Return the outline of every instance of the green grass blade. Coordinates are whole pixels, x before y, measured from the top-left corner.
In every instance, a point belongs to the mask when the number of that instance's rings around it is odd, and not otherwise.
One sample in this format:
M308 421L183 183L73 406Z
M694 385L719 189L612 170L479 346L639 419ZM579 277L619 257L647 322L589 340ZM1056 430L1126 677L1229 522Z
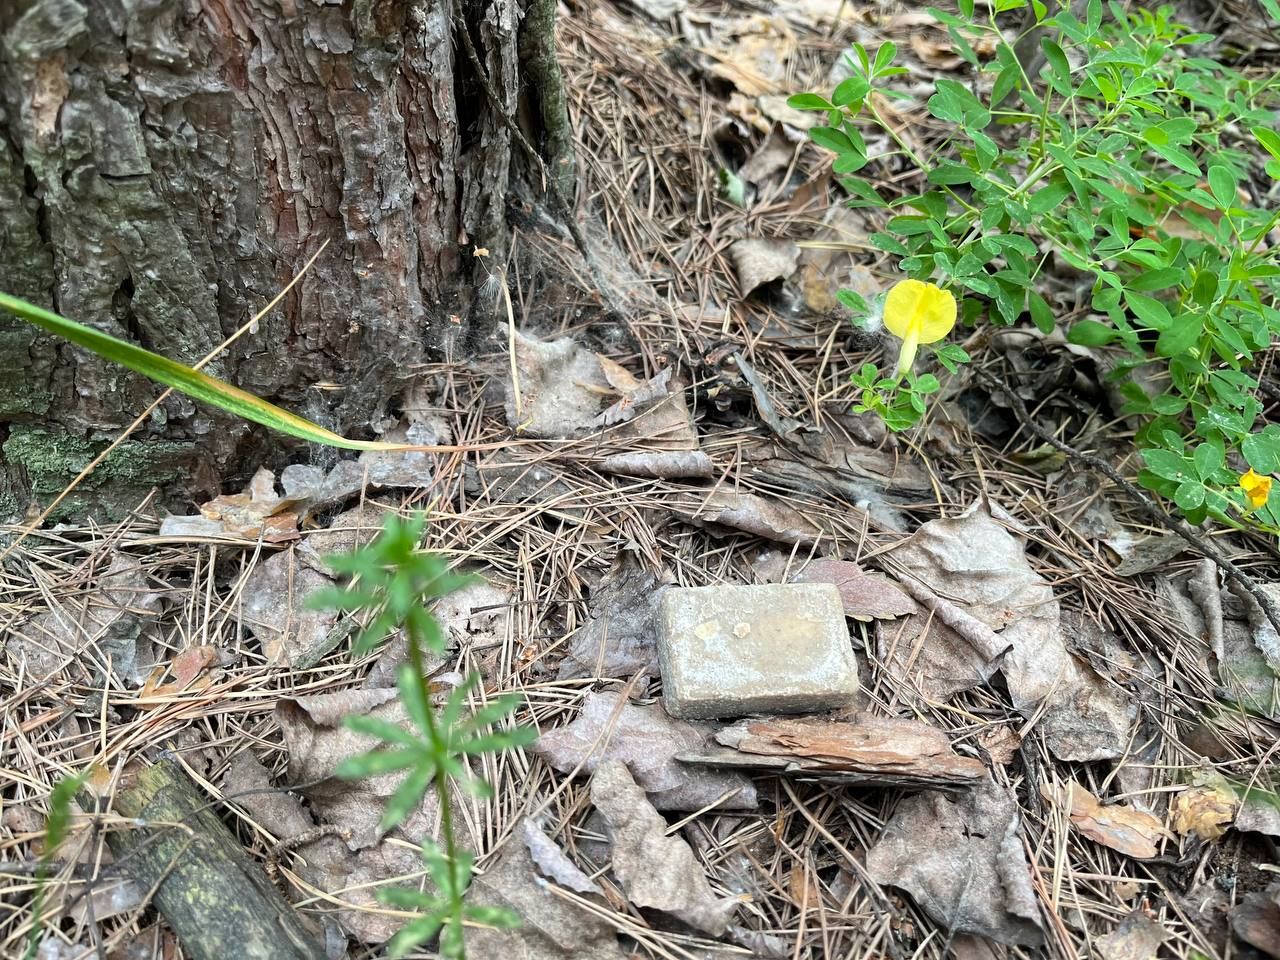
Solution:
M20 299L0 292L0 308L53 334L191 397L277 431L305 440L339 448L362 450L385 450L402 449L408 445L373 441L351 440L334 433L302 417L295 415L234 386L190 367L66 318Z

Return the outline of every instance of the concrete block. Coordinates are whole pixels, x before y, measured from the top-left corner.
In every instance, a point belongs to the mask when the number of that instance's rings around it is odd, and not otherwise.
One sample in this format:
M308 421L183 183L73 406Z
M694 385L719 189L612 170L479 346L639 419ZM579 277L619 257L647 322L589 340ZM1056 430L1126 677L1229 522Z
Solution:
M858 690L857 667L838 590L833 584L832 583L668 588L660 601L657 644L666 710L673 716L690 719L732 717L761 713L817 712L850 705Z

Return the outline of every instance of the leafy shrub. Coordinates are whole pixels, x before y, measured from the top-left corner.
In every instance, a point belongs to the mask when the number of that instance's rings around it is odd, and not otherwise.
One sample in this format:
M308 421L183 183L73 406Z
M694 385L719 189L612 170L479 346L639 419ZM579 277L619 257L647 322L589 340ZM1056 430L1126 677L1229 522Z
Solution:
M857 43L846 57L849 74L828 98L807 92L790 98L793 107L826 112L827 122L810 130L813 141L835 153L833 167L856 207L886 208L892 216L871 243L897 258L904 275L956 291L964 320L1010 325L1026 317L1047 334L1060 321L1035 284L1050 264L1078 270L1088 285L1092 315L1066 324L1068 341L1090 347L1117 346L1122 354L1112 373L1126 402L1120 413L1141 417L1142 485L1173 500L1195 523L1209 515L1277 530L1277 515L1240 484L1242 463L1261 476L1280 470L1280 425L1259 426L1257 360L1280 329L1280 254L1265 241L1280 216L1252 202L1241 184L1280 179L1280 133L1276 133L1280 75L1257 81L1195 52L1209 38L1172 22L1170 9L1146 10L1089 0L1084 19L1030 0L1045 65L1034 78L1026 73L1000 23L1010 11L1025 11L1027 0L995 0L994 8L976 14L974 0L959 0L959 15L930 8L976 76L974 85L938 78L926 109L950 128L950 136L930 155L919 154L884 116L885 102L904 96L893 89L896 48L887 42L872 54ZM937 380L905 371L886 377L870 364L854 375L862 409L878 410L894 430L918 423ZM887 198L857 173L869 164L900 153L923 174L924 192ZM871 158L861 131L866 122L883 129L898 148ZM864 319L875 318L877 308L847 290L840 299ZM1280 22L1277 0L1263 0L1268 13ZM962 358L954 353L938 357L950 369ZM978 47L995 51L991 60L979 58Z

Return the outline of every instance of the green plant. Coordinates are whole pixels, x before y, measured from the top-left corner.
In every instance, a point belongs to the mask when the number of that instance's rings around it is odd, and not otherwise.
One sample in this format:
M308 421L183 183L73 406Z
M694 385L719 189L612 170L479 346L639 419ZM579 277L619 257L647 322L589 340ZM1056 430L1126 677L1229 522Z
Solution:
M392 442L355 440L340 436L311 421L282 409L252 394L204 373L199 368L208 358L193 368L64 317L56 313L0 291L0 309L110 361L139 373L186 395L282 433L325 445L353 450L408 451L419 449L412 445Z
M846 60L850 75L827 97L805 92L790 99L795 108L826 112L827 122L810 130L813 141L835 153L833 165L854 206L884 208L891 216L871 243L895 257L906 276L936 282L962 296L962 318L1009 325L1025 317L1046 333L1059 321L1035 284L1049 266L1076 271L1087 281L1092 315L1070 322L1069 341L1091 347L1117 346L1119 358L1111 372L1127 401L1122 413L1141 417L1142 485L1170 499L1195 523L1209 515L1280 532L1280 519L1269 505L1257 506L1240 486L1242 462L1262 475L1280 470L1280 426L1255 427L1260 413L1256 361L1280 329L1280 253L1265 240L1280 216L1240 194L1253 176L1280 181L1280 136L1276 129L1280 74L1254 80L1194 52L1206 38L1172 22L1170 9L1147 10L1089 0L1084 18L1029 0L1045 63L1037 76L1028 76L1003 28L1007 14L1028 8L1028 0L999 0L978 13L973 0L959 0L959 15L930 8L973 71L973 84L938 78L926 108L950 133L931 154L920 153L885 116L886 103L904 96L893 88L896 48L887 42L872 54L857 43ZM878 410L894 430L918 423L934 381L883 377L865 367L853 377L864 409ZM921 192L887 198L857 172L892 155L903 155L923 176ZM879 126L897 147L889 155L868 156L863 124ZM841 300L874 324L876 307L846 291ZM1143 388L1132 375L1140 369L1159 388ZM1280 22L1278 0L1262 0L1269 14Z
M89 775L86 771L74 776L64 776L55 783L50 793L48 814L46 821L42 849L35 875L35 893L32 906L32 926L24 954L24 960L33 960L39 953L39 937L50 868L54 854L67 836L70 824L72 802Z
M331 568L352 578L348 586L321 590L309 599L310 604L370 616L353 645L356 656L369 653L396 631L404 631L409 661L398 669L398 688L410 727L371 716L347 716L348 729L380 740L383 746L342 762L337 775L351 779L401 772L406 775L382 812L382 829L396 826L421 804L428 790L434 787L439 805L442 843L424 838L421 853L435 893L399 888L379 891L379 899L391 906L421 912L390 941L389 952L397 957L437 936L442 957L464 958L463 921L500 926L515 926L519 919L508 909L468 905L463 900L472 877L473 855L459 847L454 828L451 783L481 796L492 793L487 782L468 773L465 758L530 743L536 733L531 729L494 727L521 703L518 694L497 698L468 715L467 699L481 678L474 672L449 693L442 706L433 706L425 666L425 653L444 654L445 638L427 603L475 582L475 577L452 573L442 557L417 550L426 524L421 514L407 521L392 513L379 536L365 548L327 558Z

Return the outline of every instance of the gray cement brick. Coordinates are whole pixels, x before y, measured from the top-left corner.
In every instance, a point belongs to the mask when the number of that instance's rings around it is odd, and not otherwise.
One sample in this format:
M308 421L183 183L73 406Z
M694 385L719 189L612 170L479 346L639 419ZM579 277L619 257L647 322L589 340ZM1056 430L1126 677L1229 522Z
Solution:
M664 703L671 716L691 719L733 717L759 713L789 713L821 711L849 705L858 691L857 667L838 590L833 584L802 584L671 588L664 593L659 609L657 646L664 687Z

